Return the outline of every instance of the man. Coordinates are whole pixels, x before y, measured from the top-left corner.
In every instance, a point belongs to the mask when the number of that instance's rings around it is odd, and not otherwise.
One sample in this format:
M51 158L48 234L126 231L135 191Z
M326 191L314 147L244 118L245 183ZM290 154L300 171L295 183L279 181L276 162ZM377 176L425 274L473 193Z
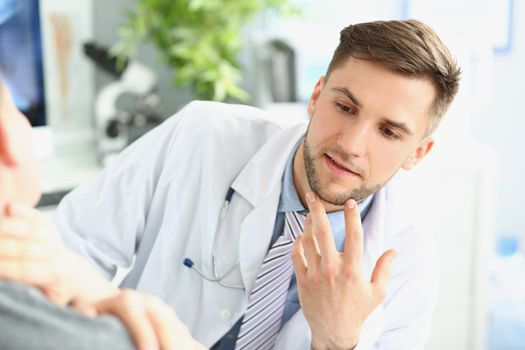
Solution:
M79 257L64 248L52 225L44 216L30 207L37 202L40 195L38 184L38 165L31 143L31 129L27 120L16 108L6 87L0 78L0 276L12 281L0 280L0 348L4 350L57 349L133 349L134 345L123 324L113 317L95 317L104 314L112 314L120 318L132 335L139 349L161 348L166 349L202 348L190 338L172 310L153 296L141 295L131 291L120 291L105 284L99 295L92 293L89 298L83 298L75 291L76 299L72 300L69 293L64 293L64 289L46 288L45 295L35 289L13 281L20 281L37 286L55 284L62 275L70 276L65 283L73 283L70 289L83 288L85 284L96 283L100 277ZM69 270L69 274L49 274L53 269L45 269L49 265L55 265L59 271ZM69 303L75 303L77 311L62 307ZM71 277L78 274L79 278Z
M124 151L99 177L75 190L59 205L57 220L66 245L89 259L110 279L118 267L132 267L121 285L154 294L172 306L197 340L214 349L422 349L428 336L435 297L435 273L431 249L412 225L385 186L400 168L409 170L425 157L434 143L431 135L458 91L459 71L450 53L431 29L417 20L362 23L345 28L325 76L318 79L307 108L311 123L284 127L255 108L196 101Z

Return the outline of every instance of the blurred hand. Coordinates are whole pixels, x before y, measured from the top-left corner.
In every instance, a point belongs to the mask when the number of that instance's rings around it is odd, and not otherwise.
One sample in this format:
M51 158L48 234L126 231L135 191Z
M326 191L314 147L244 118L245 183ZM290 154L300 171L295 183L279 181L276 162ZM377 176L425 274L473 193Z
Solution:
M205 347L192 338L187 328L179 319L174 310L162 301L154 296L125 289L120 291L114 296L89 305L76 304L74 308L87 315L92 317L102 314L111 314L121 319L128 329L136 345L139 350L153 349L172 350L204 350Z
M53 302L60 305L66 305L73 297L73 293L69 286L73 284L68 281L76 263L72 253L66 249L53 223L45 215L30 207L19 204L8 204L3 210L3 215L0 215L0 278L8 279L37 287Z

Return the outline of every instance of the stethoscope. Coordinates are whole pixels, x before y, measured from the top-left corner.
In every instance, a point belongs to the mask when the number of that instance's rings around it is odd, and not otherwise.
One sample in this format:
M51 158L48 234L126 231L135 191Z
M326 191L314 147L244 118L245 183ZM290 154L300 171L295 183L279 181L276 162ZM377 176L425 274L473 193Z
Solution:
M187 267L194 270L203 278L207 280L212 282L216 282L225 287L230 288L240 289L244 289L243 285L230 284L223 282L224 278L240 266L240 263L235 264L224 273L219 276L216 270L215 258L216 244L217 239L214 239L212 251L212 263L213 277L208 276L202 271L197 267L191 259L187 257L183 260L183 264ZM220 214L218 223L215 232L215 236L219 233L228 210L234 190L230 187L226 195Z

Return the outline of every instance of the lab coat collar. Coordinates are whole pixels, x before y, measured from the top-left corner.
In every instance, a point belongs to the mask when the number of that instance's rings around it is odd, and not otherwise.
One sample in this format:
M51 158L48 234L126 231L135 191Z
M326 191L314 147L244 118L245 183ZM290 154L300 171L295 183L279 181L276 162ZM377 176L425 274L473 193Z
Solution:
M247 164L235 180L231 186L236 192L247 200L253 207L243 220L241 224L239 242L239 262L242 278L247 294L249 296L260 267L269 247L274 225L282 184L281 179L290 153L297 142L304 134L306 130L306 124L298 124L279 132L262 147Z
M288 159L293 148L306 131L307 123L301 123L280 131L266 143L263 146L254 156L241 171L231 186L235 191L255 206L264 198L273 195L277 190L280 194L281 186L281 179Z

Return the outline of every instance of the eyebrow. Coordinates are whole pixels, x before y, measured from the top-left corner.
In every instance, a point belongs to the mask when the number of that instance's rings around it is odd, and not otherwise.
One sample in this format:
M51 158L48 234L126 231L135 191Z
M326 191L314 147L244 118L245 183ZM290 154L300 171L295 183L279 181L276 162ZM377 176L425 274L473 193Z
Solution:
M397 122L393 120L386 118L385 119L384 117L383 122L390 125L391 126L400 130L406 134L411 136L412 135L414 134L407 125L403 122Z
M390 125L391 126L400 130L406 134L410 136L414 134L412 130L403 122L398 122L388 118L383 118L383 122ZM335 92L340 93L344 95L350 99L353 103L359 107L361 107L361 105L359 101L355 96L348 88L344 87L332 87L331 90Z
M359 107L361 107L361 103L359 101L349 89L345 87L332 87L331 90L342 94L349 98L353 103Z

